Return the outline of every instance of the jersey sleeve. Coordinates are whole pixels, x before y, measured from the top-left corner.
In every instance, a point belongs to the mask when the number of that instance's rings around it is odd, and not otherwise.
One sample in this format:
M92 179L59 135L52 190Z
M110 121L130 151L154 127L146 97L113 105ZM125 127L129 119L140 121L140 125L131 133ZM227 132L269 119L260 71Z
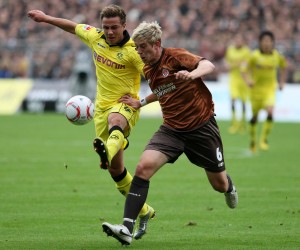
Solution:
M189 70L193 70L197 68L199 61L206 59L200 56L195 55L184 49L173 49L171 53L179 62L183 67L189 69Z
M101 36L101 31L102 33L104 32L99 29L94 27L86 24L78 24L75 28L75 34L79 37L81 41L91 48L91 44L94 39L96 35L97 37Z
M144 78L145 75L144 74L143 67L144 69L144 64L138 53L132 53L133 60L132 61L137 70Z

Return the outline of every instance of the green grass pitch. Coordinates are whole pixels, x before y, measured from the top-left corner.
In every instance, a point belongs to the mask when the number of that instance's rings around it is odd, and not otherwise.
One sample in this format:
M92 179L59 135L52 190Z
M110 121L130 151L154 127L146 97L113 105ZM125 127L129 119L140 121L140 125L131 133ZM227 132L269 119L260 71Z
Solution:
M99 160L92 147L92 141L94 137L94 128L92 123L84 126L74 126L61 114L21 114L13 116L0 116L0 249L121 249L120 243L102 233L101 222L122 223L124 199L118 192L107 171L99 170ZM224 195L215 192L209 184L204 171L188 162L185 156L180 157L176 163L165 165L151 180L148 201L157 211L157 217L149 223L148 232L143 239L132 243L131 249L251 249L300 249L300 202L299 123L275 123L270 138L270 151L251 155L248 151L248 135L231 135L227 134L228 122L219 121L224 146L226 166L239 192L239 206L235 209L230 209L225 205ZM160 119L141 118L130 137L130 147L125 152L125 164L133 176L136 164L144 147L148 140L161 123Z

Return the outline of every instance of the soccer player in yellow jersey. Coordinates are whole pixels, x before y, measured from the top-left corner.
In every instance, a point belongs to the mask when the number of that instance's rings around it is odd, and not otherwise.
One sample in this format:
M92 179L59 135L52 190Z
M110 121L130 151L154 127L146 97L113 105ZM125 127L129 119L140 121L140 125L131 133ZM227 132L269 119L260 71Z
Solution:
M247 45L245 44L245 40L241 34L237 34L234 39L234 44L229 46L226 51L225 58L226 65L229 72L230 98L231 96L231 125L228 132L233 134L239 131L239 132L243 133L245 131L246 123L246 102L248 98L249 91L248 90L249 88L245 82L241 72L242 65L246 63L250 55L251 51ZM236 105L238 100L240 100L242 107L241 118L239 122L236 115Z
M260 110L264 109L267 113L267 117L264 123L263 122L262 132L259 145L261 150L269 150L268 137L271 130L273 122L273 116L275 101L276 90L278 81L276 76L279 72L279 90L282 90L284 86L286 78L286 60L274 47L274 43L275 41L273 33L269 31L263 31L259 36L259 48L253 52L248 62L244 75L246 81L250 88L250 98L252 109L252 117L250 121L250 150L255 153L257 141L256 139L258 116Z
M43 12L39 10L32 10L28 12L28 16L37 22L44 22L58 27L67 32L74 34L93 51L93 60L96 68L97 84L97 93L95 103L94 123L97 136L93 142L95 151L99 154L101 161L100 165L102 169L107 169L115 182L118 190L126 197L131 185L132 177L124 166L123 157L123 151L128 145L127 137L129 136L131 128L135 125L139 117L139 111L119 101L121 97L127 94L135 98L139 98L138 95L142 71L144 64L135 49L135 46L126 29L126 13L122 8L116 5L109 5L102 10L100 17L102 24L102 28L96 28L86 24L78 24L72 21L47 15ZM140 219L138 228L134 236L137 240L145 234L147 225L149 219L154 217L155 213L154 209L145 203L139 214Z

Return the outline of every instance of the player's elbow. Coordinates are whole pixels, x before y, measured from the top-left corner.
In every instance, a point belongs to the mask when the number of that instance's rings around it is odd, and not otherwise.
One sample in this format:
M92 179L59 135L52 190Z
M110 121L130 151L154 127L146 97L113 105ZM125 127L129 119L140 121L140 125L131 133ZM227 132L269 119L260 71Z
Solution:
M215 66L212 62L208 61L208 66L207 66L210 73L211 73L215 70Z
M204 69L205 73L205 74L209 74L212 73L215 69L215 65L211 62L208 60L202 60L201 62L200 60L199 67L203 69Z

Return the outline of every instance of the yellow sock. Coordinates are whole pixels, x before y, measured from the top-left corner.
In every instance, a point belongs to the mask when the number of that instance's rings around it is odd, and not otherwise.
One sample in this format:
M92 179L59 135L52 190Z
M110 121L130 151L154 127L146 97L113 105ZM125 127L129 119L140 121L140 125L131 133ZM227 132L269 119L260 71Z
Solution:
M125 177L121 180L118 182L116 182L116 186L119 191L122 195L127 196L128 192L129 192L132 179L132 178L131 174L127 171L127 173ZM147 214L148 210L148 205L145 203L142 208L139 214L141 216L143 216Z
M125 177L121 180L117 182L116 181L116 186L119 191L119 192L125 196L127 196L128 192L129 192L132 179L132 178L131 174L127 171L127 173Z
M113 157L114 157L123 145L124 139L124 135L121 131L117 130L113 130L109 136L107 142L107 148L109 152L110 161Z
M267 140L267 136L268 136L271 130L273 123L271 120L266 120L263 125L261 140L261 141L265 142Z

